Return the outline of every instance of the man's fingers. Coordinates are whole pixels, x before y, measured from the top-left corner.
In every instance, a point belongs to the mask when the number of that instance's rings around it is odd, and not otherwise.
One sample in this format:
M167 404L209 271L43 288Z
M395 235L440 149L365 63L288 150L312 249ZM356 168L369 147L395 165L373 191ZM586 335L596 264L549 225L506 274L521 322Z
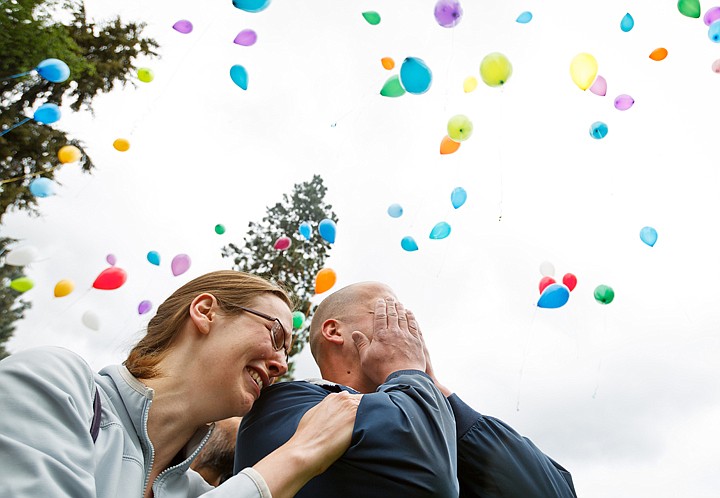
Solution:
M359 352L362 353L364 349L368 347L370 342L366 336L362 332L358 331L353 331L351 336Z
M374 316L374 333L378 333L379 331L387 329L387 308L386 301L380 297L376 302Z
M398 323L401 328L409 328L409 322L406 310L404 306L401 302L396 302L396 308L398 315Z
M408 322L408 328L411 333L416 337L420 338L422 341L422 333L420 329L414 314L410 309L406 310L406 314Z
M387 296L385 300L387 307L387 328L390 329L398 326L398 312L396 302L394 298Z

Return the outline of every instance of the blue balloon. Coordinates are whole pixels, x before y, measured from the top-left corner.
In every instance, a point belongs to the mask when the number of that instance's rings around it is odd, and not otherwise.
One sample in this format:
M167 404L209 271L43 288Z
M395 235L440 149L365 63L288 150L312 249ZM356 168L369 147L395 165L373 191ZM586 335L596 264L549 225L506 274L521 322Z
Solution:
M36 197L42 198L51 196L55 194L54 188L55 184L50 178L40 177L35 179L30 183L29 188L31 193Z
M629 32L634 26L634 20L632 16L628 13L627 12L621 21L620 27L623 32Z
M465 190L461 187L457 187L452 191L451 196L451 201L454 208L456 209L462 206L466 202L467 198L467 194Z
M403 210L402 206L396 203L389 206L387 211L389 216L393 218L397 218L403 215Z
M589 131L591 136L596 139L602 139L607 135L608 131L608 126L604 123L599 121L592 124Z
M299 226L299 232L306 240L310 240L311 236L311 230L312 232L311 226L309 222L302 222Z
M318 226L318 230L321 236L325 240L330 243L334 243L336 235L336 225L334 221L330 219L325 219L320 222Z
M248 84L248 75L246 70L243 66L239 65L233 65L230 70L230 76L233 82L238 86L244 90L247 90Z
M570 292L565 285L555 283L547 286L543 291L537 303L537 307L552 309L561 307L566 304L569 298Z
M160 265L160 256L158 252L156 251L151 251L147 253L147 260L152 264L158 266Z
M642 241L646 244L652 248L657 241L658 237L657 231L653 227L646 226L641 229L640 233L640 237Z
M47 103L42 105L35 111L33 116L34 120L42 124L50 124L54 123L59 120L61 116L61 112L59 108L56 104L52 103Z
M426 92L430 87L432 79L432 73L425 63L421 59L413 57L408 57L403 62L400 69L400 80L405 90L412 94L421 94Z
M451 228L449 224L445 222L438 222L433 228L429 236L430 239L438 240L448 237L451 231Z
M61 60L52 58L41 61L36 68L41 77L53 83L59 83L68 79L70 75L70 70L67 64Z
M409 236L405 236L401 241L401 246L404 250L409 252L416 251L418 250L418 246L416 242L413 237Z
M524 24L529 23L532 19L532 13L528 11L524 11L526 12L521 13L516 20L516 22Z
M708 36L711 41L716 43L720 43L720 20L717 20L711 24L708 30Z
M271 0L233 0L233 5L237 8L244 11L254 13L259 12L265 9L269 6Z

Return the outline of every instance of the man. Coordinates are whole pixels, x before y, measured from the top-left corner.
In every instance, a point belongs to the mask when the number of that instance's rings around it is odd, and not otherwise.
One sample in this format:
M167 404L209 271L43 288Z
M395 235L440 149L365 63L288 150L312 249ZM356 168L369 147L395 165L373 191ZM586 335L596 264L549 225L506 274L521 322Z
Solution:
M312 498L424 497L449 498L458 496L455 424L449 403L427 374L422 341L416 328L410 329L406 310L391 295L380 293L364 303L364 318L368 318L366 327L346 330L333 336L333 345L345 350L354 360L345 367L343 380L354 378L359 382L347 383L355 389L325 381L314 382L300 381L282 383L266 387L250 412L243 418L238 435L235 465L235 471L253 465L292 436L303 414L330 393L342 390L365 393L358 408L351 445L344 455L320 475L311 480L296 496Z
M239 425L242 419L241 417L231 417L215 423L214 430L205 445L192 463L191 468L197 472L210 484L216 487L233 475L233 470L235 446Z

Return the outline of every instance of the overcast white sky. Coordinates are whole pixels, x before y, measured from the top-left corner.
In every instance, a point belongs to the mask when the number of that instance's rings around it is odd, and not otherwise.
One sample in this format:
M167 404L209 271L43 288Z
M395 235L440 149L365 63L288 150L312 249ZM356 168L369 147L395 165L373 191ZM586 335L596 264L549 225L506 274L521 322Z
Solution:
M98 168L93 175L81 175L70 164L61 169L57 196L40 200L41 218L7 215L3 232L39 249L42 257L26 271L37 285L25 295L34 305L8 345L12 351L43 344L61 344L84 355L94 368L121 361L151 315L138 316L137 304L147 298L156 305L177 286L206 271L231 267L219 254L227 242L241 243L247 225L296 184L321 173L339 220L337 240L327 264L339 274L336 288L361 280L387 281L419 318L441 379L479 411L504 419L572 472L580 497L715 497L719 488L720 386L718 215L720 206L717 144L720 76L710 69L720 54L701 19L682 17L673 1L463 1L464 17L454 29L441 28L434 20L432 0L363 1L275 0L267 10L253 15L233 8L231 2L143 1L105 2L86 0L88 14L98 21L117 14L149 23L145 33L159 40L162 59L139 62L155 71L155 79L96 99L95 113L66 111L57 125L84 141ZM426 94L390 99L379 96L382 85L408 55L423 59L433 72L432 86ZM579 278L566 306L552 311L536 308L541 263L552 262L558 278L570 271ZM474 93L463 93L463 79L477 74L482 57L497 50L509 57L515 72L501 90L480 84ZM593 53L609 88L605 98L578 89L569 76L570 61L579 52ZM453 156L437 152L449 117L463 112L474 122L474 133ZM110 252L130 275L125 286L109 293L90 288ZM188 253L194 263L187 273L174 278L168 264L177 253ZM247 92L232 84L228 71L233 64L244 64L250 77ZM613 286L617 299L606 307L595 302L592 291L599 283ZM75 292L61 300L52 296L54 284L65 277L77 283ZM446 240L430 241L427 234L437 221L450 222L453 231ZM239 31L250 28L259 34L255 46L244 47L231 43ZM647 224L656 228L660 238L653 249L640 242L639 230ZM610 131L604 140L593 140L587 131L594 121L605 121ZM466 205L454 211L449 193L460 185L469 193ZM612 102L618 94L630 94L637 103L627 112L616 111ZM102 329L93 332L80 322L87 309L99 315ZM170 28L180 18L194 22L194 32L183 36ZM403 236L414 235L421 249L409 254L399 247ZM310 356L303 354L298 375L317 375ZM366 10L378 10L383 20L373 27L360 16ZM619 22L628 11L636 19L633 31L622 33ZM122 154L111 147L116 137L128 138L132 149ZM665 61L653 62L647 55L660 46L670 51ZM385 211L391 203L401 203L405 215L393 220ZM159 268L144 259L150 249L162 254ZM514 22L523 10L535 15L528 25ZM388 55L397 67L387 72L379 61ZM213 232L217 222L228 228L223 236Z

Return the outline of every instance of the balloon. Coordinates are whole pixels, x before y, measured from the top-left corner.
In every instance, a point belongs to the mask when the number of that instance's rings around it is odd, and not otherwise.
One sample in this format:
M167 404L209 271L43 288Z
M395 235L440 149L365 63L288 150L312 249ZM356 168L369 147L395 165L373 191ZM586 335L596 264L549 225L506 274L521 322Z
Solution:
M10 282L10 287L14 290L18 292L23 293L33 288L35 283L30 279L26 277L21 277L15 279Z
M695 18L700 18L701 9L699 0L678 0L677 7L680 13L688 17Z
M709 26L720 19L720 7L716 6L708 9L703 17L703 20L706 25Z
M607 83L604 77L598 75L594 82L590 87L589 90L593 93L600 96L605 96L607 91Z
M646 226L641 229L640 234L640 239L646 244L652 248L656 242L658 238L657 232L653 227Z
M294 330L295 329L300 329L303 325L305 321L305 315L300 311L294 311L292 315L293 321L292 325Z
M610 287L606 285L600 285L595 288L594 293L594 297L597 302L601 304L610 304L613 300L615 296L614 290Z
M108 254L106 257L106 261L110 266L114 266L116 264L117 260L115 255L113 254Z
M711 41L715 43L720 43L720 21L715 21L717 22L712 23L709 28L708 31L708 36Z
M472 123L468 117L464 115L456 115L449 119L447 126L448 137L454 141L461 142L467 139L471 136L473 129Z
M403 213L403 209L401 205L400 204L394 203L389 206L387 210L388 215L393 218L399 218Z
M299 226L298 230L299 232L306 240L310 240L312 228L309 222L302 222Z
M190 257L186 254L177 254L171 262L171 271L174 276L178 276L186 272L190 268L191 262Z
M248 77L246 69L241 65L233 65L230 70L230 76L233 82L243 90L247 90L248 84Z
M318 294L322 293L328 290L334 286L336 282L337 277L335 271L329 268L324 268L319 271L316 276L315 283L315 293Z
M546 276L554 276L555 272L555 268L553 264L552 263L548 261L544 261L540 266L540 271L541 275Z
M147 83L152 82L154 78L154 73L151 69L147 68L139 68L137 72L138 79L142 82Z
M233 41L236 44L243 46L251 46L255 44L257 40L257 35L255 31L251 29L246 29L241 31L240 31Z
M460 143L453 140L450 137L446 136L441 140L440 150L440 154L451 154L457 151L460 147Z
M418 246L416 242L413 237L409 236L405 236L401 241L401 246L404 250L409 252L416 251L418 250Z
M154 251L149 251L146 256L148 261L152 264L158 266L160 265L160 256L158 252Z
M247 12L254 13L259 12L267 8L270 4L270 0L233 0L234 7Z
M634 25L634 20L632 16L628 13L626 13L624 17L622 19L620 25L621 30L624 32L628 32L633 29Z
M100 322L99 318L95 312L88 310L82 315L81 320L84 325L90 329L96 331L100 330Z
M54 288L54 297L63 297L69 295L74 289L74 284L71 280L64 279L57 282Z
M649 56L652 60L659 61L663 60L667 57L668 53L667 49L661 47L654 50L653 50Z
M29 185L29 189L32 194L36 197L43 198L55 195L55 183L51 179L43 177L33 179Z
M433 228L430 233L429 238L435 240L439 240L448 237L451 231L451 228L449 224L445 222L438 222Z
M57 122L61 116L61 112L59 108L56 104L52 103L45 103L38 108L34 113L33 119L38 122L42 124L51 124Z
M577 283L577 279L575 275L571 273L567 273L563 276L562 283L569 289L567 290L571 291L576 287Z
M391 70L395 67L395 63L393 59L389 57L382 57L381 62L382 66L387 70Z
M67 64L61 60L52 58L41 61L36 68L37 71L41 77L53 83L58 83L66 81L70 75L70 70Z
M321 236L325 240L330 243L334 243L336 235L336 225L334 221L330 219L325 219L320 222L318 226L318 230Z
M478 83L477 79L473 76L470 76L465 79L463 83L463 89L465 93L469 93L473 91L477 88Z
M58 152L58 158L60 163L65 164L75 162L79 160L81 156L81 151L76 147L72 145L67 145L60 148Z
M400 69L400 80L402 85L406 91L412 94L423 94L430 88L432 80L432 73L423 60L415 57L408 57L403 62Z
M280 236L276 241L273 246L275 250L284 250L288 249L291 245L292 242L290 238L286 236Z
M596 139L601 139L606 136L608 132L608 128L606 124L599 121L592 124L590 128L589 132L592 137Z
M380 95L387 97L398 97L403 95L406 93L400 82L400 79L398 75L393 75L386 81L383 87L380 92Z
M503 86L508 80L512 74L512 65L505 55L495 52L484 57L480 65L480 74L484 82L491 87Z
M226 230L223 224L218 224L216 226L215 224L214 230L216 234L220 235L224 234Z
M570 67L570 72L573 82L582 90L587 90L591 85L595 79L598 69L598 64L595 58L591 54L585 53L580 53L573 58Z
M363 18L370 24L372 25L376 25L380 23L381 19L380 14L374 11L367 11L362 13Z
M561 284L554 283L547 286L541 295L536 305L541 308L552 309L559 308L566 304L569 298L569 292L568 288Z
M434 13L435 18L439 25L446 28L450 28L456 26L460 21L463 14L463 10L458 0L438 0L435 6Z
M454 208L457 209L462 206L466 202L467 198L467 194L465 190L461 187L456 187L451 193L451 202Z
M525 24L530 22L531 21L533 16L531 12L527 11L525 11L518 16L516 20L517 23Z
M711 68L713 72L720 74L720 59L717 59L712 63Z
M185 34L192 32L193 28L193 26L191 22L187 20L179 20L171 27L180 33Z
M113 143L113 147L117 150L121 152L124 152L130 149L130 145L129 141L123 138L117 138Z
M8 252L5 258L5 263L14 266L25 266L37 260L39 256L38 250L33 246L23 246Z
M617 96L614 102L615 108L622 111L627 110L633 105L635 101L631 96L624 94Z
M122 286L127 281L127 275L126 271L118 267L111 267L102 271L95 280L93 284L94 288L102 290L114 290Z
M139 303L138 308L138 314L142 315L148 312L152 309L152 305L151 301L147 300L144 300Z
M542 277L539 283L539 291L541 295L545 289L545 287L546 289L549 285L557 283L553 277L547 276L543 276L545 277Z

